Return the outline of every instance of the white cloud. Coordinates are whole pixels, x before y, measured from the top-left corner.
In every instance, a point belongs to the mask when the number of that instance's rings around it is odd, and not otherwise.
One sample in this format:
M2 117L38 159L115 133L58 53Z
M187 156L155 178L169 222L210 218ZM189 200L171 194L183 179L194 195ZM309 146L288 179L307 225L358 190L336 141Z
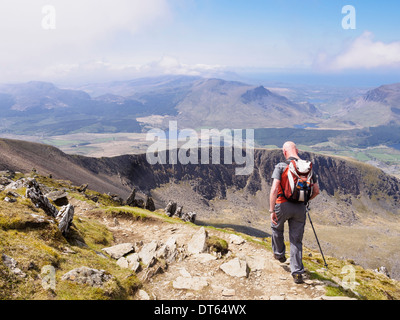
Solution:
M30 80L44 76L59 68L66 72L68 68L76 69L80 65L86 62L104 58L108 53L119 50L117 48L107 48L108 43L112 43L114 37L120 33L134 35L156 27L171 18L171 12L167 0L83 0L34 0L1 0L0 5L0 63L2 70L0 77L0 82ZM42 22L47 15L41 11L45 5L51 5L55 8L56 18L55 30L47 30L42 27Z
M169 56L163 56L160 60L149 63L139 67L138 70L140 72L158 74L166 74L189 75L196 76L201 75L205 76L207 74L218 72L224 69L224 66L218 65L196 64L190 65L181 63L177 58Z
M317 59L316 65L320 68L327 70L336 70L363 69L386 68L400 67L400 41L386 43L379 41L374 41L374 36L371 32L365 31L362 35L357 38L342 52L336 56L331 57L325 53L320 54Z
M165 74L184 75L210 77L217 77L225 72L226 67L219 65L195 64L191 65L182 63L176 58L171 56L164 56L158 60L141 64L113 63L97 59L91 61L87 61L83 63L60 64L50 65L42 69L41 74L45 79L51 79L51 81L69 83L78 83L82 84L90 82L106 82L114 80L128 80L134 78L141 77L156 76Z

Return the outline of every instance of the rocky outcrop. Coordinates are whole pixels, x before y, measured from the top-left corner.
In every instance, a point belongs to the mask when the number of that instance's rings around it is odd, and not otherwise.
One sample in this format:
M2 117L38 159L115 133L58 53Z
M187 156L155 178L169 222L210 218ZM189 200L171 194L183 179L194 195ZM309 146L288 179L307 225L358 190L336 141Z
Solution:
M175 214L177 206L177 203L170 200L167 205L165 209L164 210L166 214L170 217L171 217Z
M49 199L53 201L54 204L61 207L62 206L68 205L68 197L67 192L66 192L63 190L57 190L46 194L45 196Z
M2 261L7 268L14 274L22 278L24 278L26 277L26 273L24 273L21 269L17 267L17 263L13 258L8 256L4 254L2 254L1 259L2 257Z
M207 249L207 241L208 235L204 227L202 227L194 234L192 238L188 244L187 249L190 254L197 254L205 252Z
M68 233L73 220L74 214L74 207L70 204L61 207L59 211L42 192L38 182L32 178L27 179L23 179L16 181L16 184L21 183L21 186L26 186L26 197L29 198L36 207L41 209L49 216L55 218L58 222L58 226L63 235L69 234Z
M148 194L145 201L141 199L136 199L136 190L134 187L131 193L125 202L125 206L126 205L133 207L137 207L145 209L151 211L155 211L156 209L154 202L154 200Z
M99 270L91 268L84 266L74 269L68 272L62 276L61 280L66 281L71 281L76 282L82 284L86 284L95 287L103 287L104 283L114 278L113 276L104 270Z
M170 217L176 216L186 222L190 222L194 223L197 215L195 212L189 212L187 213L183 212L183 206L178 206L176 202L170 200L164 210L165 214L166 214Z
M147 197L146 195L145 205L145 209L151 211L155 211L156 209L155 204L153 198L148 195Z
M22 185L26 185L27 189L26 190L26 197L30 199L36 207L41 209L49 216L56 218L58 214L58 210L51 204L48 198L44 196L41 190L39 185L35 179L30 178Z
M229 275L235 277L248 277L250 271L246 261L242 260L238 258L235 258L225 263L220 266L221 270L222 270Z
M63 234L67 234L72 223L74 215L74 207L70 204L67 205L62 207L55 218L58 220L58 225L59 229Z
M103 248L102 251L106 252L110 257L117 260L126 255L130 253L135 251L135 247L134 244L130 243L122 243L111 247Z

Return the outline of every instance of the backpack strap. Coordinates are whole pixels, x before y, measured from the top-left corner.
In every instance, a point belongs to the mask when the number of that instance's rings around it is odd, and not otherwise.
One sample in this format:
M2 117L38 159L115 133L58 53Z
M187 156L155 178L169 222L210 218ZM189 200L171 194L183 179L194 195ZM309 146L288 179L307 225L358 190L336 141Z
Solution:
M291 171L290 168L291 163L293 166L292 162L298 160L294 158L290 158L286 160L285 159L285 164L286 162L287 166L284 170L284 172L287 170ZM277 197L283 197L287 200L290 200L286 197L285 193L285 189L283 185L282 184L282 178L280 181L280 185L282 192L283 193L278 194ZM289 179L291 178L290 171L287 175L288 179L292 189L294 185L294 181Z

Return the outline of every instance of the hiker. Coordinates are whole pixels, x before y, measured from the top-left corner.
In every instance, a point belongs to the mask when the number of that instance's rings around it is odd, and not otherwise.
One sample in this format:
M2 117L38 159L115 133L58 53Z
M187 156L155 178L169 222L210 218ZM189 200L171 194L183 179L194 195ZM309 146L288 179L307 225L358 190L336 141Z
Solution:
M308 201L316 197L320 193L316 175L313 171L309 171L309 179L310 193L305 196L309 198L302 198L296 201L288 197L286 188L288 184L289 166L291 164L308 165L312 166L311 162L301 160L298 154L298 150L294 142L289 141L284 144L282 149L286 162L282 162L276 165L272 175L273 182L270 194L270 206L272 237L272 246L274 257L282 263L286 261L284 238L284 224L287 220L289 226L290 254L290 263L291 273L294 279L294 282L298 284L303 283L303 279L304 267L302 261L302 242L306 218L306 205Z

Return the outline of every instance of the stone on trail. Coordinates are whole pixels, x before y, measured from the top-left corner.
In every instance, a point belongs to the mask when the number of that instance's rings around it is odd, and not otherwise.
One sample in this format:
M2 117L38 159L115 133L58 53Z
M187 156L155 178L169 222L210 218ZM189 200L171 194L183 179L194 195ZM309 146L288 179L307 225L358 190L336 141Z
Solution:
M68 272L62 276L61 280L67 280L75 282L82 284L87 284L94 287L100 287L106 282L113 278L113 276L109 274L104 270L100 270L94 269L84 266L74 269Z
M139 253L139 256L141 260L145 265L149 265L152 261L152 260L156 258L156 253L158 248L158 244L156 240L154 240L149 243L144 245L142 248Z
M231 244L232 243L236 245L240 245L246 242L243 238L237 235L233 234L231 234L229 238Z
M189 241L187 250L189 254L197 254L205 252L207 249L207 243L206 243L208 235L207 234L204 227L202 227L195 233L190 241Z
M126 255L132 252L134 252L134 244L130 243L123 243L110 247L101 249L105 252L112 258L117 260Z
M227 274L234 277L248 277L249 273L249 268L246 261L235 258L221 265L220 268L222 270Z

